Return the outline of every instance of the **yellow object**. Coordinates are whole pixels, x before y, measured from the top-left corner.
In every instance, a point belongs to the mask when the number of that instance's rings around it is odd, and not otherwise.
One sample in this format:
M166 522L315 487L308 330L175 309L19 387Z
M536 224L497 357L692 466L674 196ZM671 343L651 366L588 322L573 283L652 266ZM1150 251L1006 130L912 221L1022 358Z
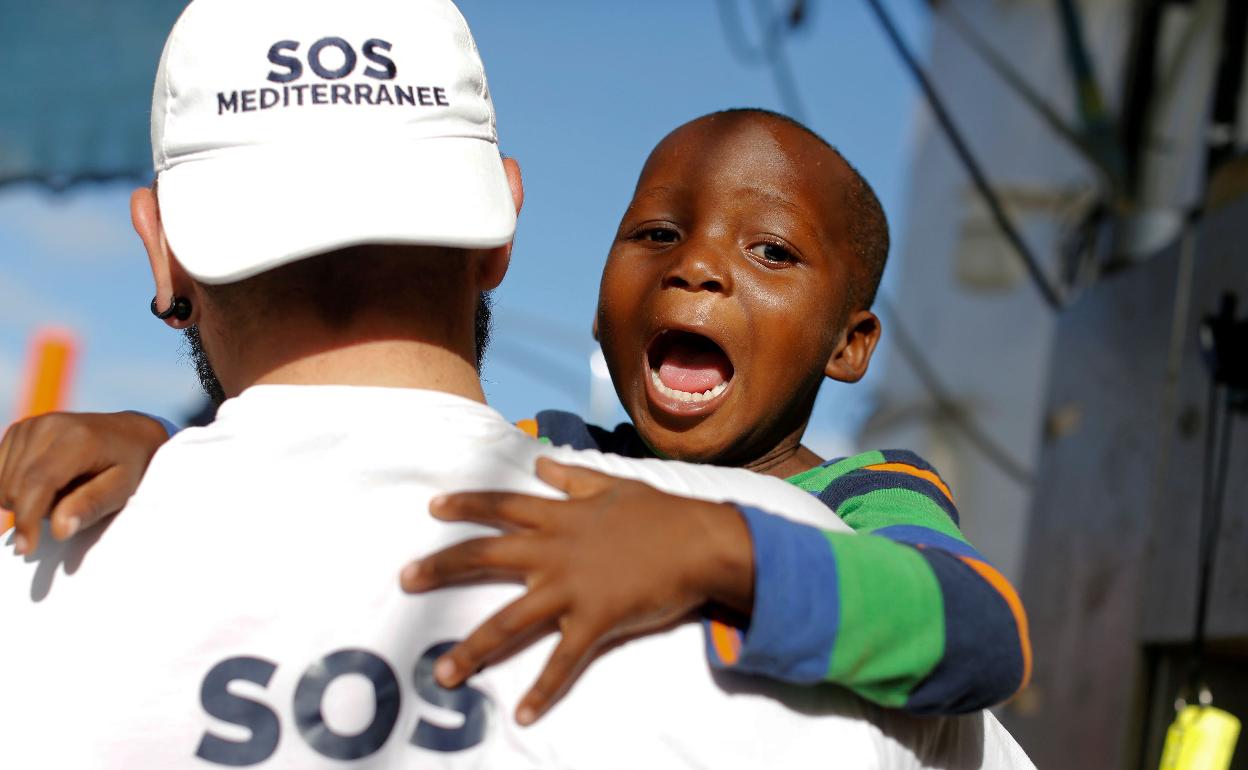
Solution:
M1168 730L1159 770L1227 770L1230 766L1241 725L1236 717L1222 710L1209 706L1189 705L1182 709Z
M78 344L73 334L66 331L46 329L37 333L32 343L30 357L16 416L18 420L63 409L66 404L69 386L77 356ZM13 525L13 514L0 508L0 535L6 533Z

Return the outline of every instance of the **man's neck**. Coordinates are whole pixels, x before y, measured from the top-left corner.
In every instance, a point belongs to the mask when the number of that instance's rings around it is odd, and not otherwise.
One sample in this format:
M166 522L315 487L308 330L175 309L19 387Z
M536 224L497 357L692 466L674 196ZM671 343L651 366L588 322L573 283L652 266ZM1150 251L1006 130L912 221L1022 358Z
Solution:
M284 362L252 378L252 384L343 385L425 389L445 392L485 404L485 398L476 368L462 357L441 346L414 340L374 340L354 343L329 350L311 352Z
M253 384L334 385L368 386L435 390L486 403L475 362L475 339L467 309L439 307L426 314L377 312L357 319L341 329L328 327L316 319L291 313L280 322L264 324L251 331L216 339L223 363L217 370L228 395L234 395ZM216 363L215 351L209 349L210 358Z

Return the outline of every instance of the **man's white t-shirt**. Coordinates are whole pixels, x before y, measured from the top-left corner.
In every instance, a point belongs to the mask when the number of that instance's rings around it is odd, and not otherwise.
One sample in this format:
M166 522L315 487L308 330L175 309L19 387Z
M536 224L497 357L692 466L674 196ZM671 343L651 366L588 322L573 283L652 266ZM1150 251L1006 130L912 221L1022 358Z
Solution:
M598 658L564 700L532 728L517 727L511 714L554 647L550 638L479 674L453 692L436 686L430 670L436 656L522 592L517 585L481 585L410 597L399 589L397 573L411 559L492 530L436 521L426 511L431 497L451 490L500 489L555 496L532 475L539 454L637 479L674 493L752 505L829 528L845 527L814 498L790 485L740 470L634 460L551 447L535 442L484 405L433 391L325 386L257 386L225 404L212 426L183 431L160 450L127 508L106 528L61 545L46 537L34 558L0 555L0 606L7 666L0 688L0 755L6 768L152 768L254 766L265 768L590 768L1031 767L1009 735L986 713L957 718L916 718L879 709L836 687L796 687L711 671L704 657L702 631L695 622L623 645Z

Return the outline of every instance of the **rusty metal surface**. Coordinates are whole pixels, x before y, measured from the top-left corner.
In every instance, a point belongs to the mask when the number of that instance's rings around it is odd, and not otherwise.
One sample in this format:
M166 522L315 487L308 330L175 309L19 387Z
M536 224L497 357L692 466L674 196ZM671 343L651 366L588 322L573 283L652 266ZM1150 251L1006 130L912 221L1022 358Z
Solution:
M1131 728L1139 657L1135 641L1148 547L1148 525L1158 465L1166 357L1179 259L1177 248L1134 269L1105 279L1061 316L1053 354L1048 405L1051 429L1043 447L1027 545L1022 594L1029 614L1036 660L1032 686L1002 716L1039 767L1104 769L1122 766Z
M1027 545L1022 593L1030 616L1036 661L1032 688L1004 710L1003 719L1040 767L1103 769L1142 767L1154 753L1160 704L1169 701L1173 666L1160 667L1144 652L1150 644L1183 644L1191 638L1196 592L1196 553L1208 375L1198 350L1198 320L1215 309L1224 290L1239 291L1241 317L1248 309L1248 202L1247 198L1207 215L1184 262L1182 243L1150 261L1099 283L1061 317L1052 360L1045 437ZM1211 598L1210 638L1221 650L1218 671L1234 665L1248 646L1248 423L1240 419L1235 430L1226 505ZM1228 700L1243 701L1243 678L1221 682Z
M1196 592L1198 521L1205 436L1205 417L1209 377L1201 358L1196 334L1201 318L1217 309L1223 291L1238 293L1240 318L1248 313L1248 197L1208 215L1200 233L1184 350L1177 389L1174 439L1170 444L1154 521L1140 640L1149 643L1170 643L1191 638ZM1225 506L1210 594L1209 629L1211 640L1248 639L1248 417L1234 421Z

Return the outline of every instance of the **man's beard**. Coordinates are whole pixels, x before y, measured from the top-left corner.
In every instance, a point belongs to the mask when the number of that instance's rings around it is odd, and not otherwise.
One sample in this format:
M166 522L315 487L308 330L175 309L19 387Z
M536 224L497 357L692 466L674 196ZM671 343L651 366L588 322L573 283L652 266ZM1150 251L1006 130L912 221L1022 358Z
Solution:
M202 339L197 326L193 325L183 330L191 362L203 391L215 406L219 406L227 399L223 388L203 348ZM492 295L488 292L481 292L479 296L474 319L475 363L477 371L480 372L490 339L492 328Z
M475 356L476 370L480 373L491 337L492 327L492 308L493 300L490 292L480 292L474 318L475 348Z
M226 399L223 388L204 350L201 337L197 326L193 325L183 330L191 362L203 391L215 406L220 406Z

